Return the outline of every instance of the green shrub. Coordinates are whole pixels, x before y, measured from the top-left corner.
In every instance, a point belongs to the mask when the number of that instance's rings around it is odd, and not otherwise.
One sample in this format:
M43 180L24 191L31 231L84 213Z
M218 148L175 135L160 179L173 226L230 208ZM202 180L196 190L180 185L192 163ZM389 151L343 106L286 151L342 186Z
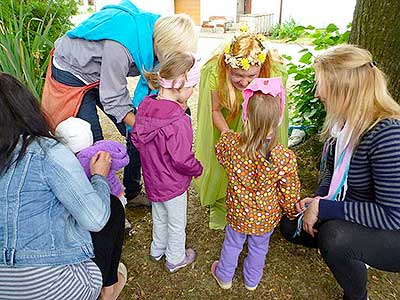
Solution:
M282 24L276 24L272 29L270 37L273 39L282 39L295 40L303 36L306 28L303 26L298 25L293 18L290 18L290 19L286 21Z
M62 34L64 33L66 28L69 28L73 25L70 20L70 17L78 12L77 2L74 0L2 0L0 6L5 20L11 19L13 15L18 15L18 14L22 5L24 12L24 17L27 22L33 19L39 19L46 22L46 18L52 18L53 21L48 33L49 40L54 41ZM32 37L40 25L40 22L32 22L30 30L30 36Z
M71 13L76 11L76 4L74 0L50 0L46 1L36 0L3 0L0 4L0 71L8 73L14 76L24 83L35 95L39 99L42 92L46 70L49 59L49 53L53 46L54 41L68 29L72 25L69 20Z
M325 118L325 111L323 105L318 99L314 97L315 87L315 73L312 66L314 54L308 48L304 48L299 52L303 53L298 63L293 63L290 56L283 56L289 60L288 67L288 73L294 76L295 83L292 87L289 93L289 98L294 107L291 120L292 125L302 125L309 126L318 132L321 129ZM340 33L338 28L335 24L330 24L322 30L316 29L311 26L305 28L309 36L313 38L314 49L317 50L325 49L332 46L348 42L350 25L347 26L347 31Z

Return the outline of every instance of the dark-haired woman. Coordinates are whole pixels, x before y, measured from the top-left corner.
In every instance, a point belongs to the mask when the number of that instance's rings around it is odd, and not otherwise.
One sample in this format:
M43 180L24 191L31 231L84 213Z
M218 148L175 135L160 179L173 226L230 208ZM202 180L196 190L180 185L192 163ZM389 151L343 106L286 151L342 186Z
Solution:
M91 183L87 178L78 161L70 151L51 136L49 128L40 111L37 101L27 89L14 78L4 73L0 73L0 244L1 248L0 261L0 299L97 299L102 289L102 274L99 268L91 259L94 255L93 245L89 231L98 232L105 226L110 216L110 192L105 176L109 173L110 163L110 155L105 152L98 153L91 163Z

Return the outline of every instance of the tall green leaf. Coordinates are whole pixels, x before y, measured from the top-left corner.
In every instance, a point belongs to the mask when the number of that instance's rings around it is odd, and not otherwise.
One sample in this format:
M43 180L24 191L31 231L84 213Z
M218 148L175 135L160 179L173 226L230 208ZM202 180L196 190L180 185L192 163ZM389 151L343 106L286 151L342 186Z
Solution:
M31 16L34 12L32 4L35 1L21 0L4 0L0 5L0 71L7 73L15 77L25 84L30 89L37 99L40 99L44 83L47 66L50 58L49 54L55 40L57 38L67 30L70 24L67 21L59 31L55 32L53 27L56 20L57 13L54 8L56 2L66 0L56 0L40 1L46 3L41 16ZM74 8L72 7L68 11L72 12ZM54 13L50 13L53 9Z

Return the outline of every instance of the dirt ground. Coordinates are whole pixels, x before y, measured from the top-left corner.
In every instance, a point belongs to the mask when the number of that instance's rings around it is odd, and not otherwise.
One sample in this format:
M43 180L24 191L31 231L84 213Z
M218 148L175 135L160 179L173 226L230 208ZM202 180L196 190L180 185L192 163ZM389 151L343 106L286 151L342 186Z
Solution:
M208 213L207 208L201 207L197 193L191 187L188 208L187 245L194 248L198 255L194 264L174 274L167 273L164 269L163 263L154 263L148 258L151 239L151 210L147 208L139 208L127 211L127 216L133 226L132 230L126 236L122 258L128 269L128 284L118 299L122 300L145 299L223 299L304 300L337 300L342 299L342 292L317 251L294 245L286 242L277 229L272 237L262 280L256 291L250 292L245 289L241 270L244 256L242 252L232 289L227 291L220 289L210 274L210 268L213 261L218 259L224 235L223 231L213 231L208 228ZM320 145L314 137L295 150L298 158L302 183L303 195L311 195L316 188L317 166L319 161ZM400 299L400 275L369 269L369 296L371 300L395 300ZM124 142L115 127L103 115L102 119L105 138ZM193 117L193 124L196 124L196 104L198 93L197 89L189 102ZM135 85L133 80L129 86Z

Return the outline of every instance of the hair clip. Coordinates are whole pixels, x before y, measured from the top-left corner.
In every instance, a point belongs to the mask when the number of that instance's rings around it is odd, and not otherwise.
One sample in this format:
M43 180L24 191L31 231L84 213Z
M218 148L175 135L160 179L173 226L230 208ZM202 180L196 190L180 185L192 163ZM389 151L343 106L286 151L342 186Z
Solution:
M369 63L370 67L373 68L377 66L377 62L375 61L373 61Z

